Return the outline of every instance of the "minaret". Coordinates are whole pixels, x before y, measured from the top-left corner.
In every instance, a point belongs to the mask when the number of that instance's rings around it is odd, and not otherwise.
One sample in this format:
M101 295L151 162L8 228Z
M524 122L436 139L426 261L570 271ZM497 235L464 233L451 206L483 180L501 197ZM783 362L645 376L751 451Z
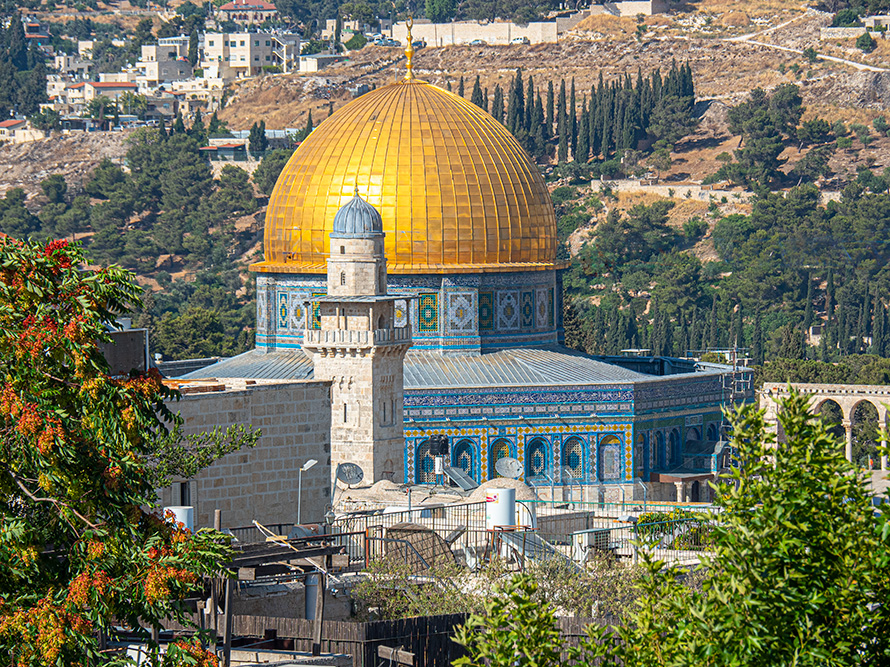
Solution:
M312 301L317 310L316 328L306 329L302 348L313 359L315 380L331 380L331 430L332 474L339 463L351 462L361 465L368 483L386 479L402 484L404 480L403 382L404 357L411 344L411 326L395 327L395 301L406 297L387 295L386 265L381 215L359 196L357 187L355 196L337 212L330 238L330 253L327 265L328 295Z

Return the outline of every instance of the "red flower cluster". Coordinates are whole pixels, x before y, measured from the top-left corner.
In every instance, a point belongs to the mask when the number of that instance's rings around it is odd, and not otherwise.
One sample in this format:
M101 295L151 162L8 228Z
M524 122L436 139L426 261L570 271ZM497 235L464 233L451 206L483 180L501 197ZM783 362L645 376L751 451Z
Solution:
M0 636L15 638L18 648L18 664L40 663L48 665L56 663L67 642L68 630L83 636L92 632L92 623L78 614L58 608L49 595L33 607L15 609L12 613L0 616Z
M196 637L189 640L181 639L174 642L171 647L177 649L192 658L196 667L219 667L218 658L210 651L201 647L199 640Z
M70 268L72 264L70 259L64 252L68 246L68 241L63 239L50 241L44 248L44 256L48 258L55 258L57 261L57 268Z
M18 341L20 348L32 356L41 356L49 346L54 343L58 333L58 327L56 322L48 316L39 321L32 315L28 315L22 323L22 329Z
M173 581L190 585L195 583L198 578L195 573L184 569L171 566L162 566L156 565L151 568L145 577L144 590L146 596L149 601L154 602L169 598L171 595L170 586Z

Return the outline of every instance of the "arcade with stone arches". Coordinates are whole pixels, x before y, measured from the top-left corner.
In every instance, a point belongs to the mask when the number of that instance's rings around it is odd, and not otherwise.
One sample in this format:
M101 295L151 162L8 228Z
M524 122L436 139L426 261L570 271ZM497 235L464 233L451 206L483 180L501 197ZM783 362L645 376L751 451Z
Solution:
M761 396L761 407L766 408L766 419L772 423L777 423L777 400L789 396L789 386L810 397L810 405L814 412L822 415L825 421L834 425L832 429L835 435L844 440L845 457L850 461L854 461L865 467L874 468L879 464L881 470L888 470L888 458L886 454L878 456L877 445L886 446L886 442L879 441L878 429L890 427L890 386L876 385L851 385L800 383L783 384L769 383L764 385ZM777 435L782 441L782 432Z

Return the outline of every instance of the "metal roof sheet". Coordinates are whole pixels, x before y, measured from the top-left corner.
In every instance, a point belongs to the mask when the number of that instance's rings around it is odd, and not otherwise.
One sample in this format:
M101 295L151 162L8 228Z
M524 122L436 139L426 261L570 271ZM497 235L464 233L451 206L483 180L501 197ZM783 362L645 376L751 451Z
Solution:
M586 355L560 346L548 346L530 349L508 349L472 356L444 356L434 353L411 351L406 356L404 385L406 389L417 389L451 387L470 387L527 386L629 382L654 379L653 377L590 358ZM182 379L217 378L286 379L308 379L313 377L311 360L300 350L292 350L268 352L253 350L182 376Z

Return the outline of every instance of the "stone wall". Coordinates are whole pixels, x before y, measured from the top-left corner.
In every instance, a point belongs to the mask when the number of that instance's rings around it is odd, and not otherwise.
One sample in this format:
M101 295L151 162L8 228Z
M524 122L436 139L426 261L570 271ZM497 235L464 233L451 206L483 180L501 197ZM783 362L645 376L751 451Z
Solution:
M412 29L413 40L418 41L422 40L429 46L442 46L466 44L474 40L479 39L491 45L506 45L516 38L525 37L532 44L557 42L557 24L553 22L532 22L522 26L507 22L499 22L484 24L473 21L457 21L440 24L416 22ZM403 22L393 25L392 38L404 44L407 36L407 27Z
M866 32L866 28L863 26L859 27L826 27L820 28L820 40L833 39L857 38Z
M319 463L302 475L302 519L304 523L322 521L330 492L330 383L318 381L303 381L247 385L244 380L226 380L226 390L189 394L169 407L184 417L184 433L192 434L237 424L250 425L263 431L255 448L234 452L220 459L190 482L190 504L195 506L195 527L211 526L215 509L222 510L222 527L248 526L254 519L264 524L296 522L297 507L298 470L308 459L316 459ZM176 484L159 492L163 506L182 504L174 492L180 485Z

